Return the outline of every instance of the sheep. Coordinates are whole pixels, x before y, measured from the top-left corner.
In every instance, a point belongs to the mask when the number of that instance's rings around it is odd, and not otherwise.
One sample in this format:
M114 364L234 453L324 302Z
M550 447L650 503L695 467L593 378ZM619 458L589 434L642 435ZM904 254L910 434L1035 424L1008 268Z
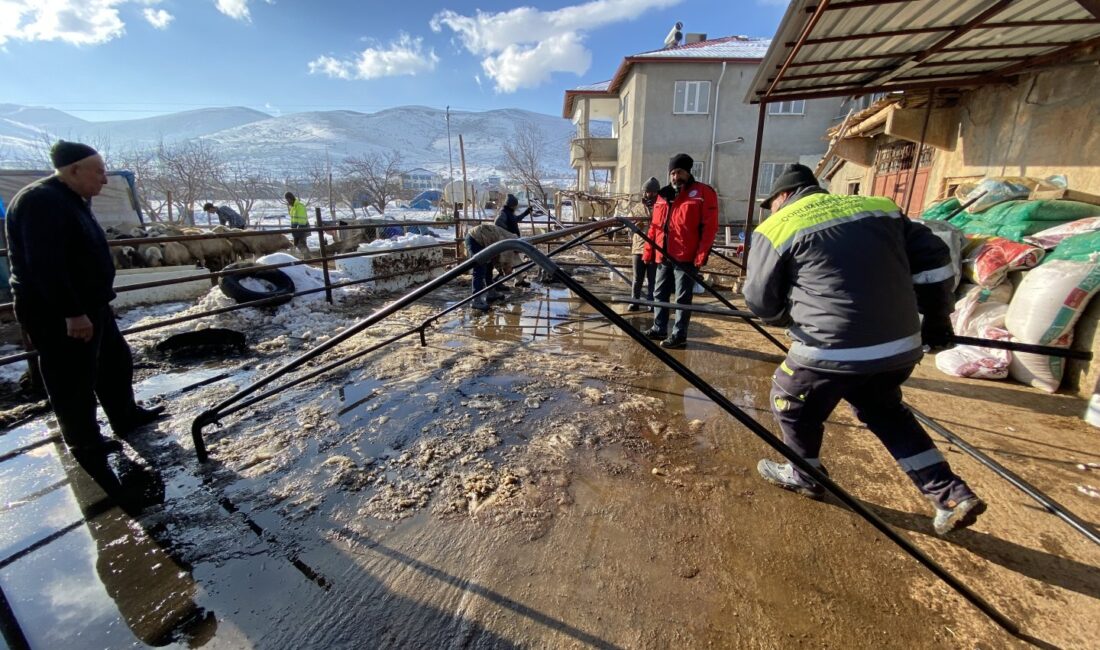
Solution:
M163 259L164 266L174 266L193 265L197 262L192 256L187 247L179 242L165 242L157 244L162 249Z
M143 244L138 247L138 253L145 259L145 266L150 267L159 267L164 265L164 253L159 244Z

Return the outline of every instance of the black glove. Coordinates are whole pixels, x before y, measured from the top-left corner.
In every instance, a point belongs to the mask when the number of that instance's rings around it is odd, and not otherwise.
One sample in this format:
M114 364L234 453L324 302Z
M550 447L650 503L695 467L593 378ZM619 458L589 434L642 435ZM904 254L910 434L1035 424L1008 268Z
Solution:
M671 185L666 185L658 191L658 195L666 199L670 203L674 201L676 197L677 193L676 189Z
M954 334L951 322L949 317L945 315L925 315L922 321L921 333L922 343L930 348L932 352L940 351L949 347L952 345L951 339Z

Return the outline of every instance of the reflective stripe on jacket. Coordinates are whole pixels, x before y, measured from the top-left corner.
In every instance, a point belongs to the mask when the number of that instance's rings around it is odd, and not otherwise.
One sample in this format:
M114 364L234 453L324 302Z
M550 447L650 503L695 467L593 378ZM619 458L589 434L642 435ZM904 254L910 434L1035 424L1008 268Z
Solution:
M700 268L705 262L718 230L718 204L716 192L708 185L695 181L678 192L671 203L663 196L659 194L653 209L653 216L647 236L669 252L672 258L680 262L688 262ZM648 262L663 262L663 255L646 243L642 258Z
M295 225L308 226L308 215L306 207L300 199L296 199L294 204L290 208L289 213L291 226Z
M823 370L841 372L879 372L914 364L922 357L918 300L914 285L951 283L954 276L948 247L926 227L909 220L892 200L880 197L830 195L818 187L803 189L753 231L744 294L748 307L770 325L787 325L793 341L789 355L798 364ZM926 313L932 309L951 313L950 292L944 291L934 304L924 306Z

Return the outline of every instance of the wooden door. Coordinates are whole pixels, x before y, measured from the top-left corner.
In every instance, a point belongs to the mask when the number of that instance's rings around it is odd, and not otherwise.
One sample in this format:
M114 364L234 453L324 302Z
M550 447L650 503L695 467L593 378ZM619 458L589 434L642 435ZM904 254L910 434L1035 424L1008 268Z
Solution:
M919 159L917 172L913 185L912 197L907 197L917 144L906 142L900 142L879 148L876 153L875 164L875 173L872 191L872 195L888 197L904 209L908 199L911 212L919 213L923 205L933 153L932 147L926 146L922 149Z

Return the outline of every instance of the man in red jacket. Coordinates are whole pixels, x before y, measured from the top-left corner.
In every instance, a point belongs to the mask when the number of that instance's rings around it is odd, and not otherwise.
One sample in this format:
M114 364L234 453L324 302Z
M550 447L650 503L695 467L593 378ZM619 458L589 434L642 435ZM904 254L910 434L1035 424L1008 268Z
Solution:
M676 304L691 305L694 285L692 277L679 267L688 267L697 272L705 263L718 230L718 206L717 195L713 188L695 180L691 172L694 161L688 154L682 153L671 158L669 165L669 185L660 190L653 209L653 216L647 236L670 255L670 260L648 243L644 247L643 262L658 264L655 301L668 302L675 285ZM644 333L651 339L663 339L662 347L675 349L686 347L690 311L677 310L672 332L668 333L669 309L657 307L653 326Z

